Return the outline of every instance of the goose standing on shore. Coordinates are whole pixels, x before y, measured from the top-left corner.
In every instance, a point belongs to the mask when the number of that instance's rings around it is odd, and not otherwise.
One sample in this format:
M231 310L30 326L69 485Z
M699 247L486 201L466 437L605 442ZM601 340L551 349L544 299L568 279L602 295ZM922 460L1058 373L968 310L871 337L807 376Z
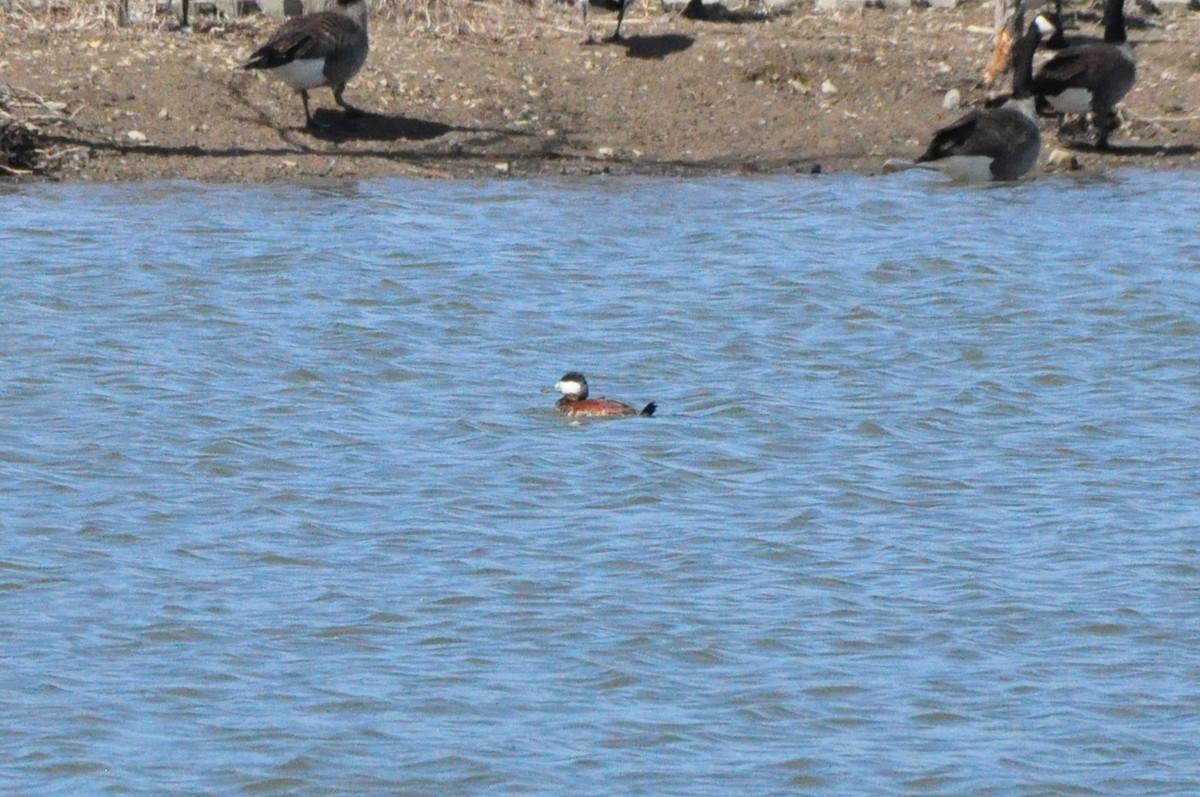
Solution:
M937 169L955 179L974 182L993 180L1007 181L1019 179L1037 163L1041 145L1033 95L1030 89L1032 77L1032 58L1043 33L1036 21L1015 45L1013 58L1014 72L1011 98L1003 107L974 110L947 126L937 130L927 149L915 162Z
M309 109L308 89L330 86L336 103L344 109L347 117L361 116L363 112L344 101L342 94L348 81L356 75L365 62L368 54L367 8L365 0L335 0L329 9L288 20L279 27L269 41L252 54L244 69L263 69L280 79L300 94L303 102L307 126L318 127Z
M621 30L623 19L629 7L633 5L634 0L616 0L619 5L618 17L616 27L613 34L609 37L609 41L619 42L623 40L623 36Z
M1059 132L1061 136L1065 114L1092 114L1092 123L1097 132L1095 147L1100 150L1109 149L1108 137L1120 124L1115 108L1133 86L1136 78L1136 64L1127 39L1124 12L1124 0L1107 0L1104 15L1104 41L1067 46L1041 66L1033 79L1033 92L1038 98L1040 108L1047 108L1059 116Z
M634 0L609 0L608 5L618 9L618 19L614 33L602 41L611 42L621 42L624 38L621 33L622 22L627 9L633 4ZM591 33L589 19L589 10L590 0L576 0L577 5L581 8L582 18L586 36L586 43L591 44L596 42Z

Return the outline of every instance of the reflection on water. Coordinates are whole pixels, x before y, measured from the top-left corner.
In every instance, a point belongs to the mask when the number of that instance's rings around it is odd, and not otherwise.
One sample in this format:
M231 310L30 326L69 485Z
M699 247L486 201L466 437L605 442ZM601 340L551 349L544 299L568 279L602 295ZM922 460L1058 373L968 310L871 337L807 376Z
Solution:
M11 793L237 793L939 794L1186 793L1200 788L1197 706L1200 340L1200 206L1191 175L1126 173L1090 182L1050 179L964 191L927 176L461 183L397 182L246 188L175 184L40 188L0 194L0 484L0 628L8 652L0 676L0 743ZM655 419L575 423L555 415L549 385L569 369L584 370L597 394L661 406Z

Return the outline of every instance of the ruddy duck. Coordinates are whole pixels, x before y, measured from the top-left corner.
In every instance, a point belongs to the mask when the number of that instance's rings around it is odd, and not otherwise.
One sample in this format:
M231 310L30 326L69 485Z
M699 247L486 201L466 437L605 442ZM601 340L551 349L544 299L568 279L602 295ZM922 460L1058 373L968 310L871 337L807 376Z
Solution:
M650 402L640 411L634 407L619 401L605 398L588 398L588 385L583 373L573 371L565 374L554 386L564 395L555 404L556 410L571 416L596 417L627 417L639 415L649 417L653 415L657 407L656 402Z

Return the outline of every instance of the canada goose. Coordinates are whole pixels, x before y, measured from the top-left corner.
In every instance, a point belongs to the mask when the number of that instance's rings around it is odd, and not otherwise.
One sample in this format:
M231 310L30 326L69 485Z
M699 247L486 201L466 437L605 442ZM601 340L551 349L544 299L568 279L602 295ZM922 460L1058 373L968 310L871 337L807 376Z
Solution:
M244 69L265 69L301 94L308 127L317 126L309 110L308 89L330 86L335 100L348 117L361 116L363 112L345 102L342 95L347 83L361 69L368 55L367 8L365 0L336 0L329 10L309 14L288 20L278 28L270 40L252 54Z
M1012 97L1003 107L974 110L947 126L937 130L926 151L916 160L917 164L925 163L955 179L978 182L990 180L1017 180L1035 165L1040 151L1040 138L1030 86L1033 54L1043 33L1035 21L1014 47L1014 71Z
M1061 136L1065 114L1092 114L1092 122L1097 131L1096 149L1109 149L1108 137L1119 125L1115 107L1131 89L1136 79L1136 64L1127 40L1123 6L1125 0L1107 0L1105 7L1103 42L1077 44L1064 48L1040 67L1033 79L1032 88L1040 109L1048 109L1059 116L1059 132Z

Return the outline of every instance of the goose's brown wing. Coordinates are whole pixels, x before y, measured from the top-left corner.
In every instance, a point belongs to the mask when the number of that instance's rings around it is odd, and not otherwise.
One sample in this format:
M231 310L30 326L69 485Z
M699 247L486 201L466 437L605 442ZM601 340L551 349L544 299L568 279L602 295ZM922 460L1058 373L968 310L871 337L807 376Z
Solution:
M973 138L975 137L984 112L979 110L974 110L950 124L937 130L925 152L915 160L919 163L933 161L956 155L980 154L966 149L975 149L970 146Z
M974 110L955 122L937 131L925 153L916 162L927 162L953 156L983 156L995 158L1004 157L1037 139L1037 129L1023 113L1010 107L992 109Z
M1099 80L1103 80L1110 70L1116 49L1114 45L1096 43L1073 46L1061 51L1038 69L1033 82L1033 90L1035 94L1053 96L1060 94L1070 88L1090 88Z
M311 59L328 57L350 46L361 33L360 26L351 19L333 12L319 12L287 21L279 28L268 42L253 53L245 68L270 68L280 66L298 59Z

